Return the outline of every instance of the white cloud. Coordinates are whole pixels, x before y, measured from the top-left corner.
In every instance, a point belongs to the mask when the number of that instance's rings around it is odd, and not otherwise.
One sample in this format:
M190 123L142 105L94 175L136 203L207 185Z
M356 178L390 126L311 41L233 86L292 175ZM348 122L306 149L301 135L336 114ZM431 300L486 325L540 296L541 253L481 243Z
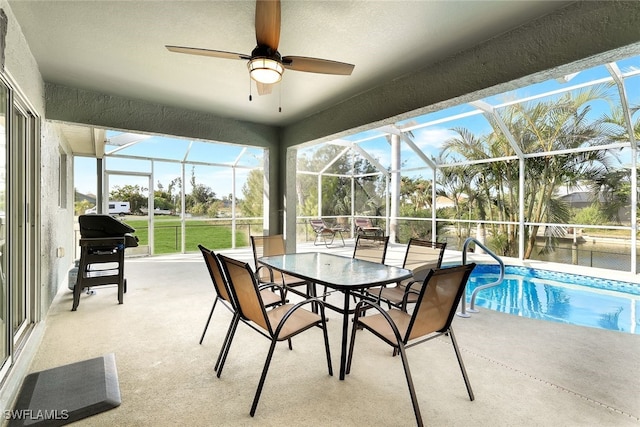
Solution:
M458 136L456 132L448 128L438 128L431 127L427 128L419 129L413 132L414 136L413 140L420 149L427 151L440 150L444 142L449 139Z

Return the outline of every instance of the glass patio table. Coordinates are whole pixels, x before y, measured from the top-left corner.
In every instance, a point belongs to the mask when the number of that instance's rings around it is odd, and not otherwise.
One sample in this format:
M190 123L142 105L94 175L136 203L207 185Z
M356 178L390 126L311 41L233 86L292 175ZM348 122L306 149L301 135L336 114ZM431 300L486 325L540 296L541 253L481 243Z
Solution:
M368 261L327 253L313 252L264 257L260 258L260 262L274 269L319 285L340 291L344 294L343 306L339 307L325 302L326 307L343 314L343 320L340 365L340 379L344 380L345 374L346 356L349 315L355 312L350 307L350 298L354 291L398 282L413 276L411 270L396 267Z

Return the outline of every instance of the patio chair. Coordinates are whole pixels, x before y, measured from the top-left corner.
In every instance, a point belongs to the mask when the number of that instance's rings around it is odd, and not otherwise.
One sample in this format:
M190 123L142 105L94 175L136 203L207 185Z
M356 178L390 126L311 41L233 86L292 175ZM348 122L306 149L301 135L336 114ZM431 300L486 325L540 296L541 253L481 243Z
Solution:
M355 258L384 264L389 240L389 236L381 236L359 235L357 237L354 249L353 258Z
M371 219L367 218L358 217L354 219L355 231L357 235L366 235L383 236L384 232L382 228L373 225Z
M229 280L230 288L238 307L239 319L266 338L270 339L271 343L250 411L250 415L254 416L270 363L277 342L287 340L289 344L289 348L292 349L291 338L315 326L320 327L323 331L328 370L329 375L333 375L326 322L323 304L315 299L310 299L294 304L284 304L267 311L259 290L258 283L249 264L224 256L218 255ZM218 371L219 377L224 366L235 332L235 326L230 333ZM319 315L302 307L315 302L319 307Z
M199 244L198 247L201 252L210 275L215 292L215 298L201 337L199 343L202 344L207 330L217 303L220 301L223 306L233 313L232 324L237 313L236 305L231 296L226 278L218 259L214 252ZM284 303L284 299L283 295L271 291L267 289L260 290L264 304L268 307ZM217 371L220 359L219 355L215 368ZM220 352L221 355L223 351L224 345Z
M346 230L342 227L330 226L325 223L323 219L309 219L309 223L314 231L315 235L314 245L318 245L323 244L328 248L332 245L334 241L337 233L342 241L342 247L346 246L344 240L342 233Z
M409 280L398 283L396 286L383 287L379 287L367 289L367 293L375 298L379 304L383 300L389 305L406 311L407 304L414 303L417 301L417 297L423 282L430 269L440 268L446 246L446 243L433 242L429 240L415 238L411 238L408 243L403 263L403 268L412 270L414 276ZM416 292L409 292L410 289Z
M284 255L286 252L284 235L273 235L271 236L250 236L251 245L254 259L255 271L257 277L260 283L269 283L274 282L282 285L286 291L291 290L295 293L306 298L315 296L312 285L308 282L302 279L287 275L277 271L273 271L268 267L259 262L259 258L266 256ZM291 289L300 286L307 286L306 293Z
M415 308L412 314L394 308L386 311L379 305L367 300L360 301L356 306L346 369L346 374L350 373L356 337L359 329L367 329L380 339L394 348L401 356L414 411L418 427L423 424L407 358L406 349L443 335L448 335L458 361L470 400L474 401L474 396L455 337L451 324L460 300L464 293L466 283L475 263L443 269L430 270L419 293ZM377 313L361 317L361 313L367 310L375 310ZM425 378L425 373L421 372L421 378Z
M356 240L352 258L364 260L382 264L384 264L389 238L389 236L373 236L359 235ZM327 291L327 286L324 286L323 295L323 300L326 301ZM354 293L353 299L355 303L357 299Z

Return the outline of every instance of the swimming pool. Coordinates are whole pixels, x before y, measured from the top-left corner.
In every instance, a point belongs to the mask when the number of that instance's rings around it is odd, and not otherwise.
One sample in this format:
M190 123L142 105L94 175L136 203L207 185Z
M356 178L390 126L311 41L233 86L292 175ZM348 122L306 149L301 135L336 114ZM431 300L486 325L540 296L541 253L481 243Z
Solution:
M483 307L497 311L531 318L624 332L640 335L640 285L625 282L516 266L506 266L504 282L498 286L479 291L475 301L476 308ZM499 276L499 265L479 265L474 269L467 285L467 302L476 287L496 281Z

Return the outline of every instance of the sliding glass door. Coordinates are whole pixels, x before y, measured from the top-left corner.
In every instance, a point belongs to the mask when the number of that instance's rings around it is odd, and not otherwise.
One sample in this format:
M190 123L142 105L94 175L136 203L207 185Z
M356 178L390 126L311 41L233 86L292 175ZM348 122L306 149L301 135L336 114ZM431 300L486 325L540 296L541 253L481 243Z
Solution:
M36 214L40 206L40 162L38 120L14 93L4 79L0 79L0 382L27 338L32 325L38 320L36 308L38 304L37 294L39 247L38 219Z

